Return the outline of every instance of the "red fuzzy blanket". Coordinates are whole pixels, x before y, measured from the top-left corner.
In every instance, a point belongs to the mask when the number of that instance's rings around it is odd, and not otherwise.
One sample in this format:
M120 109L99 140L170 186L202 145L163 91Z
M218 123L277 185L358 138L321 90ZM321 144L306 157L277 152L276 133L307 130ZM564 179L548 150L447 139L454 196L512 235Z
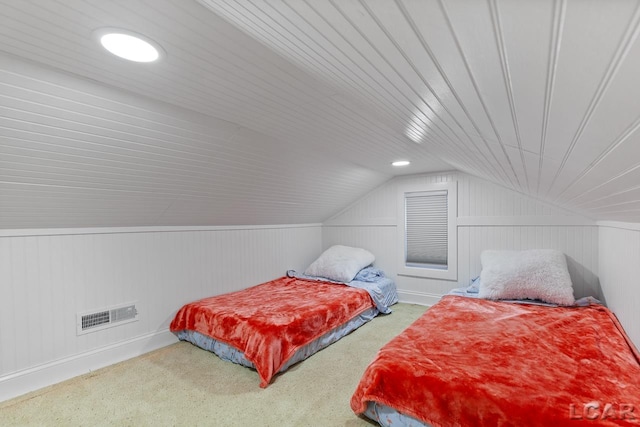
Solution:
M640 357L613 314L603 306L560 308L514 304L454 296L445 296L412 325L382 348L363 376L351 400L351 407L358 415L364 411L368 401L379 402L434 426L533 426L584 425L640 425Z
M170 326L170 331L192 330L226 343L242 351L247 359L254 364L261 380L260 387L266 387L274 375L293 355L300 348L372 307L373 303L367 291L337 284L284 277L240 291L208 298L185 305L179 310Z

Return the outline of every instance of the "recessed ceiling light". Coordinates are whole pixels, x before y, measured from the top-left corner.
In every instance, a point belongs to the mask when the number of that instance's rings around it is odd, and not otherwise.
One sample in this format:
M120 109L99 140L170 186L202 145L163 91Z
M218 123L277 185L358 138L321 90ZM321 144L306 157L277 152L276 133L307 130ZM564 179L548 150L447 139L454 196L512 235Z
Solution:
M399 167L406 166L410 164L410 162L405 160L400 160L402 161L396 161L392 163L392 166Z
M124 59L136 62L154 62L164 56L164 51L157 43L142 35L126 30L114 28L102 28L94 31L94 36L106 50L115 55Z

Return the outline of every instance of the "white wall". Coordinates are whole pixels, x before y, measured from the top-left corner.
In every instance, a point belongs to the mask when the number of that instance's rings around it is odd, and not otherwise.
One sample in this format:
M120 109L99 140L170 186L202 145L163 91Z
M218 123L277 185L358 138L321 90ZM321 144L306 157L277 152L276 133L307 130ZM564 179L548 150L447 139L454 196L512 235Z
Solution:
M383 269L396 280L402 300L430 304L454 287L465 286L480 273L480 254L483 249L510 249L553 248L561 250L567 255L569 268L577 297L589 295L600 296L598 277L598 228L595 222L548 205L518 193L458 172L399 177L391 180L324 223L323 230L323 249L335 244L343 244L363 247L372 251L377 257L376 264ZM424 184L457 180L458 186L457 240L458 244L458 281L428 279L396 275L397 265L397 240L396 225L398 184Z
M629 224L613 222L601 222L599 229L599 250L600 256L599 273L605 300L609 308L615 313L629 336L638 348L640 348L640 232L640 224Z
M451 288L465 284L480 271L479 254L484 248L558 248L567 254L577 296L592 295L603 297L616 314L635 343L640 343L639 293L635 292L640 271L640 227L636 225L600 224L546 205L533 199L464 174L455 172L394 178L323 224L244 227L169 227L93 229L7 230L0 232L0 401L26 392L160 347L176 341L167 329L174 313L184 303L198 298L239 289L281 276L288 269L304 270L323 249L338 243L368 248L377 255L376 264L394 277L396 269L396 188L399 183L429 183L455 180L458 184L458 280L454 282L395 276L404 301L432 303ZM76 313L136 300L140 315L140 321L80 336L76 336Z
M176 339L168 331L169 322L181 305L195 299L240 289L282 276L289 269L302 270L314 260L321 250L321 228L319 224L291 226L187 228L139 228L78 230L8 230L0 233L0 401L172 343ZM139 312L139 321L79 336L76 335L76 313L136 301Z

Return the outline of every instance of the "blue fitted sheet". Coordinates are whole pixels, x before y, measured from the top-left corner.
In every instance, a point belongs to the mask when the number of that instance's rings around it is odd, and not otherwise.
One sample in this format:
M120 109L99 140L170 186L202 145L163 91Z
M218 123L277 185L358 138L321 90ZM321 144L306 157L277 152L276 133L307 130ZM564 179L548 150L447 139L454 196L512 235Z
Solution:
M428 424L408 415L401 413L390 407L377 402L369 401L366 409L364 413L365 416L375 421L383 427L432 427Z

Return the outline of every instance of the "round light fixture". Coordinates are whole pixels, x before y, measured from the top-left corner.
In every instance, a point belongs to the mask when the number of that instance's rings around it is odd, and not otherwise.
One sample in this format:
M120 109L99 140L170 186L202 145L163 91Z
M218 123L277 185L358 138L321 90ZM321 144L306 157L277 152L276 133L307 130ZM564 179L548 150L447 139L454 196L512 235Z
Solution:
M392 164L392 166L396 167L400 167L409 165L410 163L411 162L404 160L400 160L402 161L394 161Z
M102 28L94 31L94 36L106 50L119 57L130 61L147 63L156 61L165 55L164 50L156 43L150 39L142 35L126 30L114 28Z

